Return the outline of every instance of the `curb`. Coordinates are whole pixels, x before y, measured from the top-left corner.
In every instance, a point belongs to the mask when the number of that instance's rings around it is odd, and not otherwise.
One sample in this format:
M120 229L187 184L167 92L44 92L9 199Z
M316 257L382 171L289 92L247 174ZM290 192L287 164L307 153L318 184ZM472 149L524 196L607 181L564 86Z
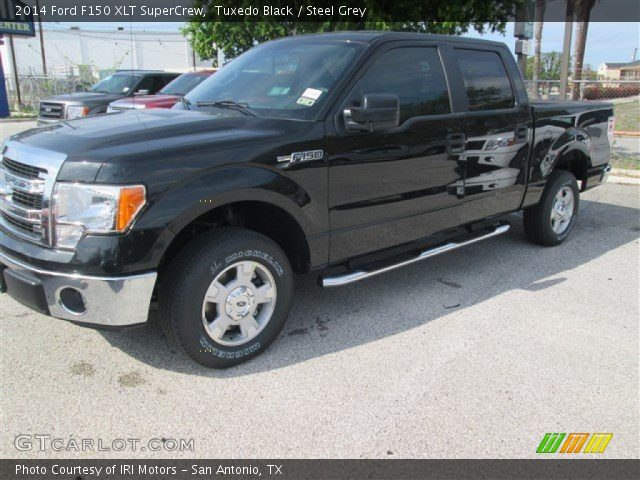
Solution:
M34 118L13 118L1 119L3 124L19 123L28 122L35 122L37 121L37 117L32 117Z
M640 177L638 178L626 177L610 175L608 178L606 183L610 183L623 185L627 185L640 186Z
M627 137L640 138L640 132L636 131L614 131L612 135L622 137Z
M616 176L628 177L635 178L640 178L640 170L622 169L612 168L611 173L611 175Z

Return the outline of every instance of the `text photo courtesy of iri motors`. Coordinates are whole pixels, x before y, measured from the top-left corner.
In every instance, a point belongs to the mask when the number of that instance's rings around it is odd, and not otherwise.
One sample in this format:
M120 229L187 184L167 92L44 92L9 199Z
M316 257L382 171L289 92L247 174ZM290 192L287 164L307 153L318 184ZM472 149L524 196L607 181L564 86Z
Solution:
M451 478L638 478L640 469L640 5L627 0L408 1L341 4L276 1L267 3L148 0L132 5L116 0L87 4L78 0L0 0L0 339L1 345L0 476L13 479L211 478L216 476L325 479Z

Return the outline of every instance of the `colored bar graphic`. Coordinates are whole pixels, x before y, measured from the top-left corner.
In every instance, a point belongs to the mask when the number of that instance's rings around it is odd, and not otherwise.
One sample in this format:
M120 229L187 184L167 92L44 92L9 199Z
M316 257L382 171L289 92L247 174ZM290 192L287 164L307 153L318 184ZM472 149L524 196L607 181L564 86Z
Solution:
M559 453L580 453L582 447L586 441L589 436L589 433L570 433L567 438L562 447Z
M562 441L565 436L565 433L546 433L544 437L537 450L537 453L556 453Z
M612 433L578 433L572 432L567 435L564 433L546 433L543 438L536 451L538 453L564 453L571 454L581 453L582 447L587 443L586 447L582 453L603 453L614 434ZM559 452L558 449L561 443L562 447ZM565 436L566 440L562 443Z
M594 433L591 438L584 451L584 453L603 453L607 446L613 435L612 433Z

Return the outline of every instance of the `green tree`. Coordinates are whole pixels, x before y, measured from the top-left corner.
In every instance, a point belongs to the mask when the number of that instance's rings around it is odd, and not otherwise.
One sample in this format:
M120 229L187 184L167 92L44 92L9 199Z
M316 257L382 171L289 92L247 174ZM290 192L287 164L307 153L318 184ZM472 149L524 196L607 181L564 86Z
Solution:
M362 21L346 21L335 12L333 17L316 17L309 21L304 22L294 18L287 18L282 21L267 21L261 11L258 16L239 21L238 17L226 17L209 2L201 0L195 0L194 6L206 8L205 18L200 17L192 19L182 30L197 54L203 59L216 59L218 49L222 51L226 58L233 58L257 44L268 40L296 34L315 33L344 30L372 30L405 31L459 35L473 28L481 32L488 31L504 31L506 23L515 7L522 4L524 0L505 0L490 2L483 0L424 0L420 2L413 0L394 0L393 6L381 11L381 2L373 0L362 0L352 5L367 8L366 18ZM219 6L245 7L251 5L250 0L237 1L224 0L215 2ZM274 1L270 2L271 6L293 6L295 13L300 5L310 4L304 1ZM398 22L389 11L403 12L403 16L413 21Z
M555 51L542 53L540 56L538 80L542 81L549 80L559 80L561 73L561 52ZM536 80L535 75L535 57L528 57L527 61L525 78Z

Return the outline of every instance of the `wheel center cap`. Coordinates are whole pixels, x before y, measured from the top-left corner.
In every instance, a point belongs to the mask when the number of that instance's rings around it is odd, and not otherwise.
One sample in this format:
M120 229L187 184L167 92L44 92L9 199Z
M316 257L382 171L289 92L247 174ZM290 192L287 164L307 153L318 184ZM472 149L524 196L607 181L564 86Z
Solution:
M237 321L245 317L252 311L255 300L254 296L250 289L246 287L237 287L229 293L225 302L225 310L227 315L232 319Z

